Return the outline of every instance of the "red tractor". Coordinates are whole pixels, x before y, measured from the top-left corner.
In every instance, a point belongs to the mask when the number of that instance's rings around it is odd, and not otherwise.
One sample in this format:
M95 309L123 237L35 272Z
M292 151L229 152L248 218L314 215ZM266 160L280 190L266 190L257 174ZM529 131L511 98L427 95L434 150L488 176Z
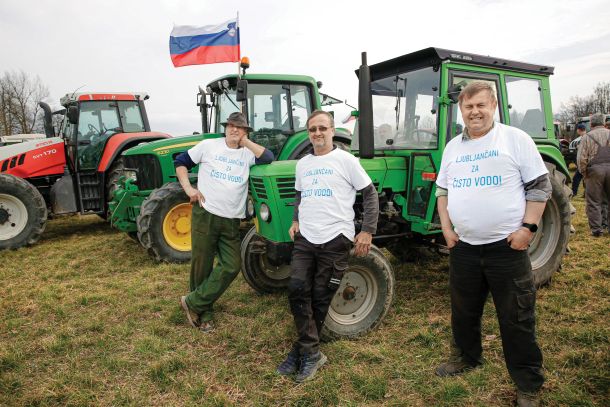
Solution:
M38 240L45 227L48 214L96 214L105 218L108 210L107 204L113 193L115 183L123 170L121 152L140 143L171 137L165 133L151 132L144 104L149 95L142 93L73 93L61 98L62 109L53 113L46 103L39 103L44 112L45 138L0 147L0 249L13 249L32 244ZM53 127L52 117L57 114L62 116L58 135Z

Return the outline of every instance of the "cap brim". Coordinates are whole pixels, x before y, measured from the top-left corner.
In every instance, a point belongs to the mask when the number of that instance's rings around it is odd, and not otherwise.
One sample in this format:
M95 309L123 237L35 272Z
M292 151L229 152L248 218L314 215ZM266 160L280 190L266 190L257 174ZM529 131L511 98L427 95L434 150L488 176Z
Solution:
M250 132L254 131L253 128L249 127L250 126L245 126L237 124L236 124L233 122L221 122L220 124L226 128L227 124L232 124L237 127L245 128L246 129Z

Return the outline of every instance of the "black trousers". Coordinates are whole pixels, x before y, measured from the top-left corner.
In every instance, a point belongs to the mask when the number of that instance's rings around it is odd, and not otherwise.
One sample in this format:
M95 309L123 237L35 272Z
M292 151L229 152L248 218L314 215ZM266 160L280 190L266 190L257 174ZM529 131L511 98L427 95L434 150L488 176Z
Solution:
M290 308L293 315L298 337L294 346L302 354L316 353L319 349L320 335L332 298L339 286L329 287L330 277L341 279L348 266L348 259L352 244L350 240L341 234L324 244L313 244L306 239L298 232L295 237L291 266L292 273L289 284L288 293Z
M540 389L544 381L542 373L542 354L536 341L535 328L535 289L528 251L518 251L511 249L506 239L497 242L481 245L471 245L461 241L450 251L450 263L451 319L454 343L465 362L475 365L482 363L481 320L484 305L490 291L495 305L501 335L504 357L510 376L521 391L534 392Z

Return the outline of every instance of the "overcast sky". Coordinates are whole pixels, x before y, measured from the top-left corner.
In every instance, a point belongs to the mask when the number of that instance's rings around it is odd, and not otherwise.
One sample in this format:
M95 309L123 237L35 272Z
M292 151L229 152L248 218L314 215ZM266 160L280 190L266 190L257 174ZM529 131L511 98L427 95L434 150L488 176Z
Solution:
M195 104L197 89L220 75L237 71L236 64L228 63L174 68L170 60L168 42L173 25L201 25L218 24L239 14L242 56L249 56L251 61L250 73L284 73L309 75L324 82L323 92L357 105L357 82L354 70L360 65L360 53L366 50L371 64L431 46L555 66L555 74L551 78L554 112L571 96L591 94L596 83L610 80L610 8L607 0L527 0L477 0L387 1L361 2L334 0L280 1L258 0L71 0L51 1L29 0L0 0L0 71L22 70L41 79L49 88L51 107L59 107L59 97L78 88L82 91L145 91L151 95L147 108L152 129L178 136L200 130L200 116ZM347 116L350 108L336 108L338 119Z

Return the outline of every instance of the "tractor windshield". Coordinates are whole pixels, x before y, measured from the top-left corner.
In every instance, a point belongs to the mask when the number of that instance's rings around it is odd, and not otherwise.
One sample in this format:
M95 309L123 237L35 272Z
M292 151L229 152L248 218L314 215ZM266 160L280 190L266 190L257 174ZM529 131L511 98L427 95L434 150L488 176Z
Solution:
M145 131L138 101L84 101L80 103L77 133L78 157L80 169L92 169L97 168L106 140L116 133Z
M437 101L439 85L439 73L433 71L432 67L422 69L375 80L371 84L374 130L375 149L436 149L438 144L437 117Z
M250 136L251 140L265 147L278 156L288 137L296 132L304 130L307 118L312 111L310 86L296 84L266 83L248 83L247 107L248 121L253 130ZM219 124L225 121L231 113L240 110L240 103L236 101L235 89L233 88L219 96L216 115L218 132L225 131Z

